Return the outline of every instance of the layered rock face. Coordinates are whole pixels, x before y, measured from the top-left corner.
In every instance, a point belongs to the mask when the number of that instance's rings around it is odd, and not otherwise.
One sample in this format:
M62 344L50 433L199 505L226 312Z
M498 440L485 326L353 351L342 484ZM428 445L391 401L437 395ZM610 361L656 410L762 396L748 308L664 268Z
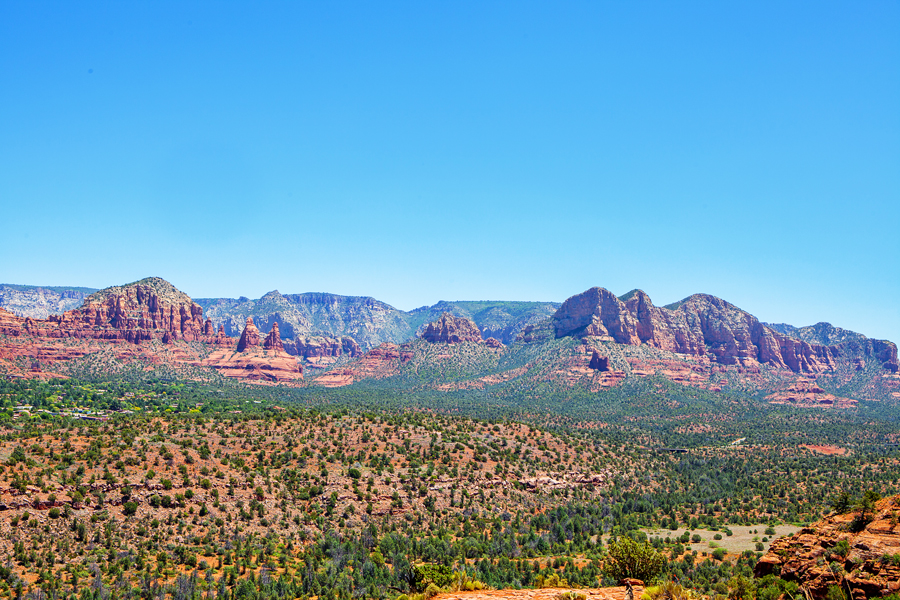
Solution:
M834 345L817 344L790 337L762 324L752 315L719 298L703 294L691 296L672 309L656 307L644 292L637 289L620 299L606 289L595 287L565 301L552 319L555 336L595 337L601 340L631 345L646 345L663 350L697 356L707 356L719 364L750 366L757 364L767 364L797 372L820 372L833 371L837 363L860 353L878 361L887 370L896 372L898 367L896 346L892 342L856 338Z
M157 278L148 278L131 284L106 288L87 297L81 307L43 320L28 318L13 320L7 319L3 334L16 336L21 335L50 338L73 338L128 341L134 343L153 340L171 341L178 340L221 343L221 336L211 336L211 324L204 323L201 307L193 303L189 297L164 280Z
M254 324L252 317L248 317L246 320L244 329L238 342L237 348L237 352L245 352L249 347L259 346L260 342L260 336L258 328Z
M855 534L853 525L858 513L833 515L791 536L774 541L769 550L757 563L755 570L758 577L777 572L782 578L799 582L808 590L813 598L826 598L830 587L837 586L852 593L853 598L878 598L900 591L900 567L891 560L884 560L900 553L900 528L897 524L897 516L900 511L900 495L879 501L868 515L871 520ZM843 569L832 568L837 562Z
M281 339L277 321L273 326L269 333L261 343L261 337L258 329L254 323L252 317L247 317L243 331L234 352L227 350L221 350L211 353L201 364L213 368L226 377L242 379L252 382L269 384L288 383L303 379L303 367L298 363L297 359L286 352Z
M431 343L444 343L453 344L468 341L482 341L481 333L475 323L468 319L457 317L445 312L438 320L428 325L422 334L422 338Z
M274 350L284 352L285 350L280 335L278 324L276 321L266 338L263 345L264 349L269 350Z

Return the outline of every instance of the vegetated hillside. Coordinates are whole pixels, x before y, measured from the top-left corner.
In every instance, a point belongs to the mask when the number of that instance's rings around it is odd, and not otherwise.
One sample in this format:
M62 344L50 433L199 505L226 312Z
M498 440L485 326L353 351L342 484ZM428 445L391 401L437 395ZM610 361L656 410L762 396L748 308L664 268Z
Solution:
M625 385L628 381L660 376L672 383L727 396L748 399L761 403L827 409L856 409L861 401L869 408L873 401L884 403L886 409L898 403L900 376L871 363L858 370L851 363L822 374L799 373L763 363L752 367L716 363L705 356L690 356L642 345L621 344L596 338L561 337L532 342L516 342L500 347L491 347L483 343L467 342L455 344L431 343L418 339L399 345L381 346L358 358L329 369L308 368L305 372L305 384L331 387L366 384L396 390L434 389L446 392L455 391L470 395L487 394L516 401L525 397L540 402L545 398L596 394Z
M797 327L783 323L765 323L766 326L787 336L813 344L828 345L833 345L848 341L854 341L861 344L868 339L864 335L834 326L826 322L821 322L811 326Z
M85 297L98 290L92 288L51 286L40 286L5 284L0 284L0 307L20 316L41 319L79 307L82 303Z
M573 411L460 402L436 393L392 395L376 389L254 388L159 381L146 374L143 379L88 383L70 380L1 382L0 501L0 543L10 560L0 572L0 596L40 589L58 596L89 589L126 598L170 596L180 598L210 592L221 598L247 597L253 589L277 597L354 595L381 598L422 591L413 564L432 563L496 587L538 586L562 580L579 587L614 583L603 571L614 538L625 535L644 541L640 528L664 528L672 533L647 540L665 558L660 574L706 593L726 593L751 573L757 557L752 548L740 553L691 551L693 538L710 540L749 527L768 543L766 528L787 520L812 521L824 512L823 499L836 490L873 489L881 493L896 492L900 474L896 449L876 452L875 436L896 435L898 428L868 421L865 428L845 413L718 405L703 393L676 385L666 391L664 378L633 380L650 386L604 402L617 416L606 421ZM809 445L818 428L820 442L844 440L844 446ZM692 446L660 448L679 434ZM671 415L657 423L651 416L669 407ZM490 420L467 418L480 410L494 415ZM761 589L783 584L770 579L758 582ZM516 409L524 419L509 418Z

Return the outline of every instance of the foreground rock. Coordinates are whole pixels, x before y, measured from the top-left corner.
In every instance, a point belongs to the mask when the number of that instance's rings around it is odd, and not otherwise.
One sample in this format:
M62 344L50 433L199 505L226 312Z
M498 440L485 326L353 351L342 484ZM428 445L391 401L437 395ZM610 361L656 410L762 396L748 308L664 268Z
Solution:
M779 574L783 579L796 581L809 590L813 598L825 598L830 587L838 585L846 592L851 591L853 599L877 598L900 591L900 528L897 523L900 512L900 495L882 500L875 505L871 521L861 531L853 532L856 513L833 515L791 536L773 542L768 553L761 558L756 567L756 575Z

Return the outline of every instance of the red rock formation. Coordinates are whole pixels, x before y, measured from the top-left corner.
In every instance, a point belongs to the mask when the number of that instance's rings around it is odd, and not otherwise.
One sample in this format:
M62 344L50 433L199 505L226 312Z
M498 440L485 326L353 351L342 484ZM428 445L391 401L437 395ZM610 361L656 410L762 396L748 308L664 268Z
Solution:
M160 278L148 278L128 285L111 287L88 296L80 308L41 320L28 318L22 319L11 315L0 320L0 327L8 335L26 335L45 338L67 338L113 340L122 340L134 343L145 341L166 339L166 343L176 340L195 341L205 341L202 309L187 296Z
M758 578L777 571L783 579L799 582L814 598L826 598L830 587L837 586L852 593L853 598L878 598L900 591L900 566L885 558L900 554L900 529L895 522L900 503L900 495L877 502L869 522L856 534L852 524L858 513L835 514L791 536L774 541L766 554L758 562L754 570ZM846 551L839 551L837 545L841 541L846 542ZM844 568L838 569L831 568L836 563Z
M454 316L446 311L436 322L429 323L422 335L422 338L431 343L447 343L452 344L467 341L482 341L481 333L475 323L468 319Z
M825 373L833 371L841 360L851 352L876 357L886 370L897 372L897 348L890 342L868 339L862 348L857 340L829 346L813 344L786 336L762 324L755 317L719 298L702 294L691 296L672 310L655 307L645 293L639 290L629 293L625 302L603 288L592 288L565 301L552 319L557 338L572 335L631 345L646 345L667 351L696 356L709 355L711 359L722 364L749 367L763 363L797 372Z
M347 367L328 371L313 380L313 383L326 387L340 387L352 384L358 380L371 378L378 379L395 375L398 365L410 359L411 354L406 347L387 343L384 343L364 354L360 359Z
M589 368L603 372L609 371L609 358L600 356L600 355L596 349L593 352L592 357L589 364Z
M497 349L503 348L504 345L500 341L493 337L490 337L484 340L484 344L488 347L492 348Z
M827 407L854 408L859 404L856 400L836 396L826 393L824 389L818 386L814 378L801 378L794 381L787 387L766 396L771 404L782 404L809 407Z
M267 350L257 345L247 346L244 351L236 353L229 350L218 350L210 354L208 358L203 361L201 365L213 368L226 377L242 379L252 383L272 384L283 383L289 383L303 379L303 368L296 358L278 350Z
M283 352L285 351L280 335L277 321L273 323L272 328L265 340L263 346L267 350L275 350Z
M252 317L247 317L245 327L239 340L237 347L237 352L245 352L249 347L259 346L260 342L260 335L256 326L254 325Z

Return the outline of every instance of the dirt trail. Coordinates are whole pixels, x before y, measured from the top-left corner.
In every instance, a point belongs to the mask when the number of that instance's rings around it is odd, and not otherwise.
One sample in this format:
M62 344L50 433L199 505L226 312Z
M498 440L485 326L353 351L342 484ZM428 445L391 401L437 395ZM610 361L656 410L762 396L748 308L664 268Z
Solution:
M519 590L499 590L443 593L435 596L434 600L557 600L561 594L572 591L578 594L582 594L589 600L624 600L626 596L626 590L624 586L595 589L578 589L574 590L566 588L525 589ZM633 590L635 600L639 599L643 591L643 587L635 586Z

